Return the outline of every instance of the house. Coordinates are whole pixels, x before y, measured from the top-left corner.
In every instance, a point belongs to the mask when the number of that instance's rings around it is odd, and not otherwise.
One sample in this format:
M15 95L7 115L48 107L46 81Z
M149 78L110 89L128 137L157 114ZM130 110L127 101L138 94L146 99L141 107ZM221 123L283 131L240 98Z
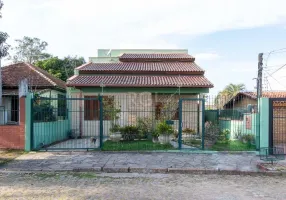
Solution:
M224 109L247 109L247 107L251 108L249 106L253 107L257 106L257 93L255 92L239 92L237 95L229 100L224 105ZM262 93L262 97L271 98L285 98L286 96L286 91L266 91Z
M113 103L117 103L121 111L118 117L118 122L121 125L134 124L140 118L145 118L152 117L159 121L162 118L178 122L178 102L179 98L198 98L200 94L208 93L213 84L204 76L205 71L195 63L195 58L187 53L187 50L98 50L99 56L90 58L90 62L76 68L74 76L68 79L67 84L69 95L75 98L97 98L100 93L106 99L111 98ZM99 112L90 112L94 109L98 111L99 105L98 100L88 101L82 102L83 116L73 117L75 122L71 124L76 125L79 122L83 136L86 132L98 134L97 130L87 131L87 127L98 127L99 116ZM183 113L184 126L197 130L200 122L198 107L198 101L184 103L183 107L191 111ZM108 131L108 125L104 125L106 135ZM192 108L195 112L191 112Z
M40 94L40 96L45 97L52 97L64 95L66 89L65 82L53 76L40 68L30 64L26 63L17 63L2 67L3 99L3 104L1 108L2 112L0 112L0 124L17 124L19 119L19 93L18 89L20 81L26 79L30 91Z

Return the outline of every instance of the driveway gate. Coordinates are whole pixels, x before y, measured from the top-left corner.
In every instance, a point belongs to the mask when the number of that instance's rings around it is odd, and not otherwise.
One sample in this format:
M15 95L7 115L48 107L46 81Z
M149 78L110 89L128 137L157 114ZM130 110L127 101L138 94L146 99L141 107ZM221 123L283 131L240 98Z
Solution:
M270 102L269 109L270 109L269 114L269 147L277 147L284 148L284 152L286 152L286 98L278 98L276 99L269 99L269 104Z
M179 104L179 134L178 143L179 149L204 150L205 142L205 99L195 99L192 98L188 99L180 99Z
M98 149L102 146L103 140L102 132L103 126L101 118L102 118L102 97L69 98L62 97L50 98L40 97L32 99L31 104L32 111L31 124L32 129L31 140L31 145L33 150L45 149L46 150L83 149L87 150L92 149Z

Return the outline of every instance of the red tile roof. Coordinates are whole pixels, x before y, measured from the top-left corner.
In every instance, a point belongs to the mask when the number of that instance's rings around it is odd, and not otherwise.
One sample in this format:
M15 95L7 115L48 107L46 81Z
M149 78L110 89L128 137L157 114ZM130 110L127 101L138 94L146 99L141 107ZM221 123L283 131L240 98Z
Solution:
M94 73L98 74L107 73L114 73L119 74L117 73L140 74L144 73L161 74L204 74L204 70L199 67L196 63L192 62L130 62L126 63L89 63L84 65L77 68L80 72L81 73Z
M180 53L145 53L140 54L124 53L123 55L119 57L119 60L123 62L131 62L146 61L144 62L153 61L169 61L192 62L196 59L194 57L188 54Z
M53 76L44 70L40 68L30 64L26 63L16 63L18 64L14 64L6 66L2 68L2 79L3 87L18 87L19 81L23 79L27 78L29 86L35 86L43 88L52 88L56 87L61 89L65 89L66 87L65 82Z
M264 91L266 92L262 92L262 97L271 98L286 98L286 91ZM241 92L236 95L244 95L253 99L256 99L257 97L257 93L255 92Z
M134 76L130 75L130 76L126 75L118 76L99 76L92 75L88 76L74 76L69 79L66 86L82 87L95 86L100 86L102 82L106 87L110 86L111 87L177 87L181 84L181 87L206 88L212 88L213 86L211 82L207 80L204 76L146 76Z

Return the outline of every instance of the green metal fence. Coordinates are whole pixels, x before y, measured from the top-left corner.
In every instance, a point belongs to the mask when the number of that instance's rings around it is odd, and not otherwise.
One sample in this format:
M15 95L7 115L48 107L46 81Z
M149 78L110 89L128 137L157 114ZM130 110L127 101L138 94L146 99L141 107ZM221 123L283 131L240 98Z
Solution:
M211 104L217 102L209 98L198 98L198 95L174 95L143 93L121 94L113 94L93 95L87 94L74 96L71 98L46 98L40 97L32 99L31 103L32 107L31 125L32 129L31 139L32 149L57 150L78 149L112 151L153 151L184 150L218 150L217 146L225 146L220 150L228 150L233 142L237 145L241 143L248 142L254 145L259 123L256 112L247 108L236 108L234 103L230 104L232 107L213 105Z

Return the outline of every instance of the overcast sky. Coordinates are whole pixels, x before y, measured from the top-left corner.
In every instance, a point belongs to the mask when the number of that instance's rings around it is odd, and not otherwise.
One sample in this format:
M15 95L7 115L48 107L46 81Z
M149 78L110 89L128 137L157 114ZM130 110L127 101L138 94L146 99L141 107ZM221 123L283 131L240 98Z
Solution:
M9 43L24 36L37 37L49 43L47 52L60 57L71 55L78 55L86 58L96 55L96 49L103 48L185 48L189 50L189 54L194 55L198 64L206 71L206 75L215 86L211 93L216 93L229 83L245 83L248 90L254 90L255 81L251 79L256 78L257 62L257 56L259 52L269 52L276 49L286 48L286 0L280 0L142 0L38 0L4 0L3 17L0 21L0 30L7 32L10 36ZM268 89L277 90L286 89L286 70L281 70L273 74L275 80L269 76L286 61L286 52L271 54L267 62L268 67L266 72L269 80Z

